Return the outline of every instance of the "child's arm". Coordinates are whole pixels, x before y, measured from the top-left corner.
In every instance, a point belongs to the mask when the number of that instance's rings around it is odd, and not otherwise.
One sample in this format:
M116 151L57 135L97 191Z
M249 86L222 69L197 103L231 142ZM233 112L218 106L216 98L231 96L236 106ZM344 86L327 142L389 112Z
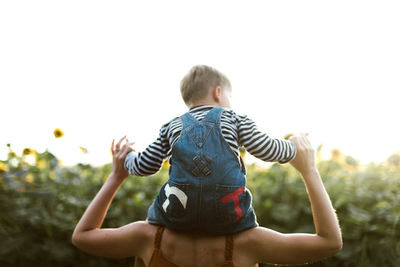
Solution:
M132 175L137 176L148 176L154 174L159 171L165 158L167 157L169 146L166 136L166 126L163 126L160 131L159 137L142 152L137 153L131 152L126 156L124 163L124 167L127 172Z
M296 158L290 162L302 175L310 200L316 233L317 234L284 234L262 227L257 228L250 232L251 237L254 241L249 250L259 262L263 262L285 264L300 264L320 260L336 253L342 248L342 238L338 221L329 197L325 189L318 171L315 165L315 153L306 135L302 135L290 138L294 142L297 148L297 153Z
M296 152L296 148L293 142L287 140L274 138L269 137L266 133L259 131L254 121L250 119L246 116L238 116L239 120L238 127L238 139L239 145L243 145L248 152L254 156L264 161L269 162L273 162L286 163L294 159Z

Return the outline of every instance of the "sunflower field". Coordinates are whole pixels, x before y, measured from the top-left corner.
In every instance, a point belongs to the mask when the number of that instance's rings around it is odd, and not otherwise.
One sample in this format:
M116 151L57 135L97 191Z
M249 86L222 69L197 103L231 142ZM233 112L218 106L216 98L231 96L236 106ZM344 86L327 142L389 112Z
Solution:
M85 254L74 247L71 243L72 232L82 214L101 186L111 170L111 164L97 167L83 164L67 167L61 165L59 160L49 151L39 153L33 149L27 148L18 156L9 146L8 159L0 162L0 266L133 266L133 259L111 260ZM353 158L344 156L338 151L333 151L331 160L318 160L318 166L325 185L339 217L344 243L342 251L327 259L303 266L382 267L400 266L400 156L396 153L383 163L373 163L361 166ZM314 233L310 205L302 179L290 165L273 164L268 169L252 164L247 166L248 186L253 195L253 204L260 225L285 233L300 232ZM108 227L115 227L146 218L147 210L161 185L167 179L168 169L164 166L157 174L150 177L129 177L122 186L111 205L103 226Z

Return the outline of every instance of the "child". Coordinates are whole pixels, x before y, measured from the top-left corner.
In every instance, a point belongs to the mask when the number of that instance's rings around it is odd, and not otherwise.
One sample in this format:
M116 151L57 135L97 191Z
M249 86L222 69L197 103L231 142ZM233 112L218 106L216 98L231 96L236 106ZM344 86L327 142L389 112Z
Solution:
M237 115L231 108L230 100L232 91L230 82L225 75L210 67L202 65L193 67L181 82L181 93L184 101L190 111L174 119L161 127L159 138L144 151L137 154L130 152L126 157L124 167L131 175L144 176L156 173L160 168L164 159L168 158L170 163L169 180L164 184L148 212L148 223L165 225L169 229L199 231L217 235L231 234L258 226L251 202L251 194L246 187L245 167L238 151L238 147L243 145L249 153L264 161L276 161L280 163L287 163L295 157L296 150L294 144L288 140L273 139L258 130L254 122L246 116Z

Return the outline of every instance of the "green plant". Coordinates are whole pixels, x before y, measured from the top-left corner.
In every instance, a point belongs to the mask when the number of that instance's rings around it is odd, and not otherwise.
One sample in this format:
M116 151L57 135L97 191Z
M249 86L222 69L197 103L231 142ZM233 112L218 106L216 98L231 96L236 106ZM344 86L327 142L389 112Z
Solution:
M31 149L30 153L35 153L35 162L31 164L24 163L24 156L19 156L11 151L7 160L0 162L0 266L123 266L132 265L133 259L117 260L110 260L88 255L75 248L71 243L72 232L80 217L107 177L111 169L110 164L98 167L82 164L70 167L60 166L59 161L49 152L38 153ZM367 267L372 266L400 266L400 226L399 222L400 218L400 166L393 164L393 160L388 163L370 164L364 167L334 160L319 161L318 167L339 218L344 241L343 250L334 256L307 266ZM298 232L314 233L311 211L305 188L300 176L288 165L273 164L269 169L263 169L254 164L247 166L248 186L253 195L253 203L260 225L285 233ZM116 195L104 223L104 227L117 227L138 220L144 220L149 207L163 182L167 180L168 172L164 166L160 172L151 177L129 177Z

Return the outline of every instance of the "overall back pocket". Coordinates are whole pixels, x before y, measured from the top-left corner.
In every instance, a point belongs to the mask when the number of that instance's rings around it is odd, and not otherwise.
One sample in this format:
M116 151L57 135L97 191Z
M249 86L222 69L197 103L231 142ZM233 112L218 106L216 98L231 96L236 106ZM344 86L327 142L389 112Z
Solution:
M249 207L248 206L247 196L248 194L246 190L245 186L233 186L221 185L217 184L215 192L216 210L216 218L218 223L227 223L229 222L234 223L240 220L247 211Z
M190 191L191 187L189 184L178 183L171 181L167 181L162 187L159 194L159 205L162 211L169 221L174 223L181 224L190 223L193 218L192 213L195 204L194 202L195 196L194 198L195 192Z

